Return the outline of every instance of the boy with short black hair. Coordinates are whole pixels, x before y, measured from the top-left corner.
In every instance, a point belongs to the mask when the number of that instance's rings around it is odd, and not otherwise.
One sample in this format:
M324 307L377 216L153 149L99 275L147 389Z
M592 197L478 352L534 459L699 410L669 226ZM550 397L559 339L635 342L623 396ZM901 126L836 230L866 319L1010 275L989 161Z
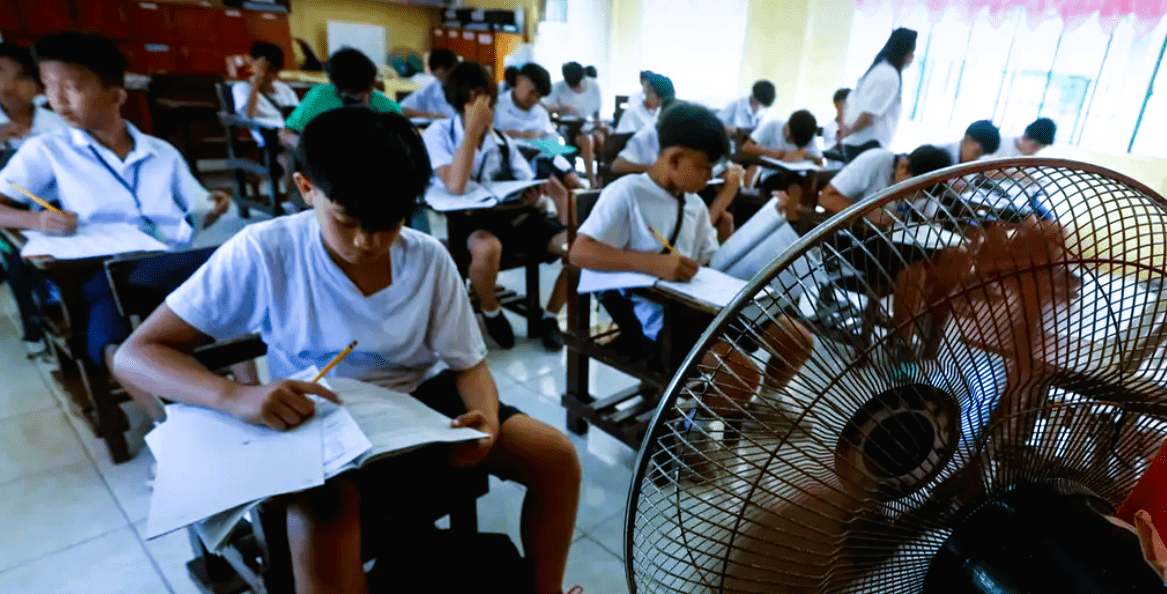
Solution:
M867 149L844 167L819 194L818 203L830 214L840 212L854 203L873 195L897 183L951 166L953 162L951 154L947 150L931 145L922 145L907 155L897 155L884 148ZM891 217L885 210L873 210L869 215L870 219L879 224L891 223Z
M818 126L815 117L807 110L798 110L791 114L789 120L771 119L755 130L746 141L741 150L745 155L771 158L780 161L793 163L807 160L821 163L823 157L821 148L816 140ZM802 174L761 165L755 175L764 196L768 196L774 191L785 191L795 205L801 203L802 185Z
M1035 155L1048 146L1054 143L1057 127L1053 120L1046 118L1039 118L1026 127L1023 135L1019 137L1002 137L998 150L991 154L987 154L982 158L1009 158Z
M946 145L945 149L949 152L954 164L971 162L979 159L984 156L993 154L999 149L1001 140L999 129L988 120L978 120L969 125L963 138L959 141Z
M536 63L528 63L519 70L514 87L497 98L494 126L512 138L531 139L539 139L557 136L557 131L550 118L549 112L541 103L542 99L552 93L552 84L548 71Z
M312 87L296 109L287 117L285 130L291 133L280 135L285 144L294 147L298 141L296 137L313 118L326 111L344 106L363 105L377 112L402 113L399 104L373 88L377 73L376 65L362 52L350 47L344 47L333 54L327 63L326 68L330 82Z
M488 334L504 349L515 345L514 333L495 295L497 277L504 253L515 251L528 254L545 253L548 262L555 261L549 249L563 243L566 237L562 220L567 215L568 197L565 189L553 179L539 188L530 188L522 199L501 208L449 214L450 227L467 234L466 244L455 242L450 248L458 260L469 261L468 273L473 291L478 298ZM449 193L463 194L469 183L536 179L535 173L518 149L517 142L493 127L494 85L484 67L476 62L463 62L451 71L445 87L447 99L457 112L456 117L432 123L423 134L434 176L431 183L443 185ZM564 344L556 315L566 302L566 278L561 274L550 296L540 332L544 348L558 351ZM551 194L561 219L557 221L549 216L544 193Z
M577 62L568 62L561 67L564 80L553 85L550 95L544 100L550 112L584 118L592 118L591 122L586 122L573 140L585 165L585 172L593 188L598 186L595 164L595 150L597 146L603 147L605 136L599 113L602 106L602 96L598 82L593 78L585 76L585 68Z
M736 100L720 112L719 117L724 123L728 131L732 134L739 130L754 130L761 126L767 115L770 107L776 98L776 87L768 80L759 80L752 86L751 95Z
M36 98L43 92L38 69L30 49L11 42L0 42L0 142L7 151L15 151L28 137L65 128L65 123L52 111L36 103ZM10 154L6 153L0 159L0 167Z
M453 117L456 112L446 99L443 85L447 79L449 74L458 63L458 57L452 52L446 49L435 49L430 52L428 59L428 67L435 80L423 87L416 90L402 100L400 106L403 114L407 117L412 118L441 119Z
M279 73L284 66L285 58L283 51L279 46L266 41L257 41L251 47L250 56L251 76L249 80L236 82L232 87L232 94L237 112L242 115L268 125L274 128L281 128L287 115L299 105L299 97L289 85L278 80ZM253 136L262 144L264 138L257 132L253 132Z
M833 95L832 99L835 110L835 114L833 118L823 126L823 143L826 150L834 151L841 155L842 151L838 134L844 119L844 109L851 90L850 88L840 88Z
M359 348L336 367L335 374L399 390L454 418L452 425L474 427L489 437L450 446L449 459L454 466L475 465L526 486L523 543L534 572L533 591L544 594L560 593L578 502L580 466L571 443L563 434L501 402L485 358L486 351L458 272L443 246L431 237L403 226L432 176L423 142L406 118L355 107L332 110L315 118L304 130L296 182L312 210L253 225L228 242L138 328L116 357L117 378L169 399L223 411L245 421L281 430L298 425L315 413L312 394L337 402L337 396L319 384L280 379L266 386L243 386L209 372L189 356L195 346L209 340L260 331L266 344L273 378L285 378L311 365L323 366L355 338ZM297 592L367 592L361 557L360 489L349 475L294 498L288 508L288 535Z

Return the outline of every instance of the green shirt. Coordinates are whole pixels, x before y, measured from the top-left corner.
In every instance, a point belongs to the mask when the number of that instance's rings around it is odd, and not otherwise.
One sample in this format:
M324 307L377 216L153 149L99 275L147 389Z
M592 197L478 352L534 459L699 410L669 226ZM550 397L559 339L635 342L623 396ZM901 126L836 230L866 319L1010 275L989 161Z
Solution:
M306 125L314 118L324 112L344 106L333 83L328 83L312 87L286 121L286 127L294 132L301 133ZM378 91L373 91L369 99L368 108L378 112L386 112L401 113L399 104Z

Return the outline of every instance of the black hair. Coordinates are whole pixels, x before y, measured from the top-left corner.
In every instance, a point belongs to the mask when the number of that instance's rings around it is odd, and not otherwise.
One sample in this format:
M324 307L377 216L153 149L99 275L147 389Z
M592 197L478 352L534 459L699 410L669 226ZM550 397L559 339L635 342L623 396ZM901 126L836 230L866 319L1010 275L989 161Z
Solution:
M840 88L834 93L832 101L835 103L846 101L846 100L851 92L851 88Z
M661 114L668 110L677 100L674 94L666 97L661 98L660 103L658 109L658 114ZM658 116L659 121L659 115Z
M71 32L62 32L44 36L35 43L32 49L33 55L38 65L43 62L54 61L79 66L91 71L108 87L123 87L126 67L126 58L112 41L100 35Z
M1046 145L1052 145L1056 136L1057 127L1055 122L1048 118L1039 118L1026 127L1024 134L1031 140Z
M458 57L451 50L438 48L431 51L428 57L427 63L431 72L435 72L438 70L450 70L458 64Z
M790 132L791 140L796 146L802 148L810 144L817 132L818 126L816 119L810 111L806 110L799 110L792 113L787 123Z
M13 42L0 42L0 58L7 58L19 64L22 69L24 74L24 78L28 78L40 84L38 67L32 55L31 49Z
M663 99L675 97L675 88L670 78L660 74L649 72L647 78L647 84L657 96Z
M647 83L649 79L654 73L649 70L642 70L639 74L639 79L642 84Z
M990 120L979 120L969 125L964 134L979 144L982 148L984 154L992 154L996 152L1000 145L1000 135L999 130Z
M536 92L543 97L550 95L552 86L549 72L541 66L535 63L526 63L519 71L518 75L528 78L532 83Z
M758 101L762 105L766 107L770 107L776 98L776 89L773 83L767 80L759 80L752 86L752 97Z
M579 84L585 75L585 70L583 66L577 62L567 62L562 67L562 73L565 81L569 87L574 87Z
M661 114L657 127L661 150L675 146L700 151L706 154L711 163L719 160L729 154L729 143L724 124L713 112L703 106L681 101L677 101Z
M430 160L420 134L409 120L396 113L378 113L361 105L330 110L312 119L304 129L297 149L301 170L325 196L343 209L346 215L357 220L364 232L373 232L391 229L411 215L423 196L432 176Z
M922 145L908 155L910 176L914 177L927 174L953 165L952 155L946 150L932 145Z
M463 113L466 104L470 102L472 94L486 94L490 96L492 105L497 98L497 86L483 65L476 62L461 62L451 70L443 87L446 100L459 114Z
M584 72L587 77L594 78L598 78L598 71L594 65L589 65L584 68Z
M517 78L520 71L518 67L514 66L507 66L504 70L504 81L508 88L513 88L517 83Z
M269 42L261 41L257 41L252 44L249 55L253 58L265 58L267 62L271 63L276 70L283 70L285 63L285 55L282 49L277 45Z
M377 68L370 58L360 51L350 47L343 47L331 55L326 68L329 79L336 87L339 92L357 94L368 92L372 89L377 73Z
M947 539L931 562L923 584L924 594L967 594L987 592L1056 592L1064 594L1102 594L1166 592L1162 580L1145 560L1137 535L1108 521L1102 514L1114 514L1107 502L1084 495L1063 495L1048 486L1021 485L981 506L956 523Z
M902 71L904 59L916 49L917 31L905 28L897 28L892 32L884 46L877 55L868 71L885 60L898 71Z

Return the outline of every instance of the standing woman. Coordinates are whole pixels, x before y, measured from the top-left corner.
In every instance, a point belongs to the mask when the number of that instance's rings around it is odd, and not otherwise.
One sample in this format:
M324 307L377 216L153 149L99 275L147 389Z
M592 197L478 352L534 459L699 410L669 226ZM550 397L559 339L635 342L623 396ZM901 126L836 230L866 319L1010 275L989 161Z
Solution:
M893 31L867 72L860 78L854 91L848 96L844 110L844 121L839 131L845 158L849 162L866 150L878 147L889 148L899 122L902 110L902 71L913 61L917 35L914 30L899 28Z

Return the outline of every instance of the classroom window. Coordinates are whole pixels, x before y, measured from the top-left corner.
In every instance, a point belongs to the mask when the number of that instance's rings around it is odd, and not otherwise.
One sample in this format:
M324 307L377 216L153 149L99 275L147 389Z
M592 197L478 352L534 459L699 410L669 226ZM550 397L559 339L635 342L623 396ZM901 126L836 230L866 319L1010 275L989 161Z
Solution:
M971 15L950 8L939 16L922 6L894 6L886 1L874 10L858 10L853 21L845 79L851 87L865 71L894 26L910 27L919 33L915 63L904 72L903 119L893 148L904 151L923 143L955 141L971 121L989 118L1001 127L1002 135L1019 135L1036 117L1050 117L1058 123L1057 141L1109 152L1130 152L1167 158L1167 146L1149 132L1167 127L1167 98L1151 94L1153 79L1165 89L1167 78L1157 67L1167 43L1167 17L1151 27L1127 17L1104 25L1097 14L1069 25L1054 12L1036 18L1020 8L991 15L987 8Z
M543 20L546 22L567 23L569 13L568 6L568 0L544 0Z
M743 58L743 43L746 27L747 0L642 0L642 11L640 69L658 72L672 78L679 97L720 109L737 98Z

